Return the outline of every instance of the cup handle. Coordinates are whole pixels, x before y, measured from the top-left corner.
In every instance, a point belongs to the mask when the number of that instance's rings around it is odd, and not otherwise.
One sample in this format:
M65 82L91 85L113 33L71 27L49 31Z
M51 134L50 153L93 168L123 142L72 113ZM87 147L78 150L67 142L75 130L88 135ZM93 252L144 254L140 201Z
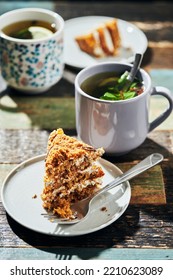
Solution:
M153 121L149 124L149 132L151 131L163 122L171 113L173 109L173 97L171 96L171 92L167 88L159 86L155 86L157 87L153 87L153 89L151 95L159 95L163 96L167 99L169 103L167 109Z

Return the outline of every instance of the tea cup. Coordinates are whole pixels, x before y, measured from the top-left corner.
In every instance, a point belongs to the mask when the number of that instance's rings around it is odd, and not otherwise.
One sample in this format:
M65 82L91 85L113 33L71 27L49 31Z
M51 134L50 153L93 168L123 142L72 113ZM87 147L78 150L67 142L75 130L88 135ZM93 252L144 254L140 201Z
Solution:
M39 8L22 8L13 10L1 15L0 20L0 58L1 74L8 85L17 90L33 94L43 92L47 90L61 79L64 67L63 50L63 40L64 20L60 15L50 10ZM24 22L25 21L42 21L55 25L55 32L47 32L50 34L37 38L26 39L20 38L16 38L4 32L5 28L9 27L16 23Z
M99 73L116 71L114 72L119 75L130 70L133 64L113 62L104 62L85 68L78 73L75 79L75 96L76 118L76 127L78 138L87 143L95 147L103 147L106 153L117 156L127 153L141 145L147 137L147 134L163 122L171 114L173 107L173 100L170 92L167 88L158 86L154 87L148 73L144 69L139 69L136 76L142 81L144 88L143 92L141 94L130 99L114 101L100 99L92 96L82 90L81 85L87 79ZM149 121L150 105L150 98L154 95L159 95L165 97L168 101L168 106L164 112L151 122Z

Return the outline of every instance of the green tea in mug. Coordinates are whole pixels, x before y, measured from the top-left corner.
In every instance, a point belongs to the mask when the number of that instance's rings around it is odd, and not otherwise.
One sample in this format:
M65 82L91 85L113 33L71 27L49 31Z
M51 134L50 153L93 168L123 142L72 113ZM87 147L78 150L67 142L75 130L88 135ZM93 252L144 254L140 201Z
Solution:
M8 36L19 39L39 39L50 36L51 35L57 31L56 26L55 28L55 23L52 22L52 23L47 22L38 20L26 20L28 21L24 21L16 22L7 26L2 29L3 33L7 35Z
M83 91L89 95L99 99L115 101L129 99L137 96L141 94L144 90L143 84L141 80L138 78L136 76L134 80L128 87L124 88L129 73L130 72L126 71L124 73L120 74L118 74L114 72L104 72L96 74L86 79L80 86Z

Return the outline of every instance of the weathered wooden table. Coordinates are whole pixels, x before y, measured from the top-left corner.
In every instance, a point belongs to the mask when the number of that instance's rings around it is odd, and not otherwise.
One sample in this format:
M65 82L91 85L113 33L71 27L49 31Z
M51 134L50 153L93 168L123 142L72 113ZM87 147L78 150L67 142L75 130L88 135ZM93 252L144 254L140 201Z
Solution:
M0 259L173 259L173 126L173 113L166 121L155 130L149 134L146 140L140 147L126 155L117 158L104 156L105 158L120 167L123 171L149 154L157 151L165 156L162 163L131 181L132 191L131 203L125 213L115 222L109 226L97 232L78 237L60 237L50 236L35 232L20 225L6 213L0 200ZM1 79L0 88L1 95L0 102L0 188L5 177L16 165L33 156L45 153L48 136L50 131L61 126L68 135L76 135L75 122L74 91L73 78L79 70L66 66L64 76L60 82L43 95L31 96L25 96L7 87ZM173 91L173 23L172 19L173 7L172 2L122 2L108 1L104 2L54 1L37 2L37 5L57 11L63 16L65 20L79 16L94 15L100 15L116 17L132 22L144 31L149 41L149 45L144 57L142 67L148 71L152 78L154 84L166 86ZM166 104L163 98L153 97L151 101L151 119L157 116ZM5 1L1 8L1 13L14 8L14 2ZM19 1L19 7L25 7L27 3Z

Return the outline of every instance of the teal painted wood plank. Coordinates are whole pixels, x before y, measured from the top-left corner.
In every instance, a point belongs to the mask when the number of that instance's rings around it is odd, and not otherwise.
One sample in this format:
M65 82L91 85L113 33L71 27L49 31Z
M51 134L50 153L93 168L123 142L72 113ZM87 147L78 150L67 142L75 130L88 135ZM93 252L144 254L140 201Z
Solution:
M150 74L153 86L162 86L168 88L172 94L173 97L173 70L171 69L152 69L149 71L149 75ZM150 121L154 120L156 118L161 114L163 113L163 112L167 107L167 99L162 96L156 95L154 95L150 100ZM173 118L173 114L172 114L160 125L155 129L164 129L162 130L168 129L172 129Z
M173 95L173 70L171 69L152 69L151 71L150 69L150 73L149 71L152 81L153 85L156 86L163 86L168 88L172 93Z
M62 126L65 129L75 129L75 101L74 97L58 97L56 98L48 96L46 97L40 96L34 97L36 96L16 96L10 97L6 95L1 98L0 103L0 129L26 129L35 128L52 130Z
M53 259L62 260L92 260L90 259L99 260L173 260L173 249L142 249L112 248L108 249L96 248L53 248L47 249L25 248L0 248L0 260L29 260L33 259L42 260L55 260Z

